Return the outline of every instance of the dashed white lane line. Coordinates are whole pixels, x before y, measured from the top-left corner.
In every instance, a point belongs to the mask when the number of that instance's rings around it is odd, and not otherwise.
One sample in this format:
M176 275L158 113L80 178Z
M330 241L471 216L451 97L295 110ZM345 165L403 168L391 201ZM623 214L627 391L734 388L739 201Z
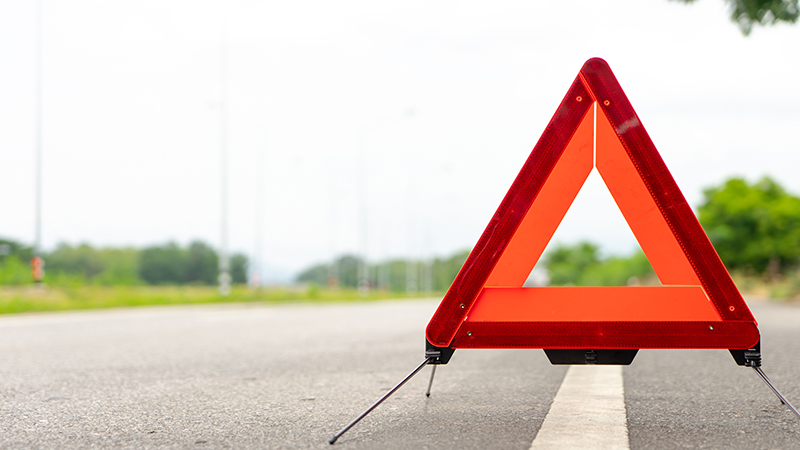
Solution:
M594 450L599 449L628 450L629 446L622 372L622 366L587 366L570 366L541 427L530 448L531 450L558 449Z

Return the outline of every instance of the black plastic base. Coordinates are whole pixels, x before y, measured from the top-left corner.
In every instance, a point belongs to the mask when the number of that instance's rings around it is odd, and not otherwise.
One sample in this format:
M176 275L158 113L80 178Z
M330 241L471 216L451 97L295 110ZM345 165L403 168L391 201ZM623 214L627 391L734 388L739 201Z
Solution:
M427 364L439 365L443 365L448 363L452 356L455 351L455 348L443 347L438 347L432 344L426 339L425 356L426 358L430 357L434 358Z
M756 367L761 367L761 361L760 338L755 346L749 349L731 349L729 350L736 363L741 366Z
M595 350L589 349L543 349L552 365L579 365L586 364L609 365L630 365L638 352L638 349L599 349Z
M610 365L630 365L638 352L638 349L543 349L552 365L578 365L587 364ZM761 361L760 341L751 349L728 349L737 364L741 366L760 367ZM434 357L429 364L438 365L448 364L455 351L455 348L443 347L437 347L426 340L425 357Z

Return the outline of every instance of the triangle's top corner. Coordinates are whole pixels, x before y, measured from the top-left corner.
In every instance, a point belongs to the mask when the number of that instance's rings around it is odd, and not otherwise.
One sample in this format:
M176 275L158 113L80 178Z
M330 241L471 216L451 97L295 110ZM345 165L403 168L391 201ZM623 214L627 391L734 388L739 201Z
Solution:
M595 57L586 61L580 70L579 75L585 86L596 100L599 93L597 90L604 91L600 86L613 87L615 91L621 89L608 63L602 58Z
M589 85L594 86L599 81L604 84L609 83L613 85L618 83L611 68L605 60L601 58L591 58L585 62L581 68L580 75ZM589 88L590 92L593 89ZM593 82L589 80L595 80Z
M608 63L603 59L598 57L594 57L587 60L584 64L581 70L583 72L587 70L596 70L601 69L610 70Z

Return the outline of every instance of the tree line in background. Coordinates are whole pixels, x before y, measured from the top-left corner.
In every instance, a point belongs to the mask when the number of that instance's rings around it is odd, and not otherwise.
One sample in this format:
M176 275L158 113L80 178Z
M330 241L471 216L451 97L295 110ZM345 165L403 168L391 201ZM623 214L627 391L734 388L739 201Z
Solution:
M647 258L640 249L631 256L613 256L602 257L598 246L588 242L582 242L572 245L558 245L544 254L544 264L547 269L549 277L549 284L555 286L611 286L634 285L648 285L657 284L657 278Z
M771 178L765 177L751 184L742 178L733 178L703 190L703 201L697 209L699 220L727 268L746 276L759 277L770 283L789 276L800 281L800 198L789 193ZM149 285L184 284L214 285L217 281L218 257L214 249L197 240L185 247L172 243L144 248L95 248L87 244L75 246L62 244L45 256L46 282L52 284ZM639 251L629 256L603 256L596 245L588 241L570 245L557 245L547 250L542 261L547 270L550 285L571 285L596 286L658 283L645 254ZM368 265L369 285L374 288L396 292L442 292L450 286L468 255L469 251L462 251L448 257L425 260L394 259ZM361 261L355 255L338 257L334 264L319 264L302 271L295 281L322 286L358 287L358 268ZM0 239L0 285L31 284L31 248L17 242ZM247 283L247 257L237 253L231 258L233 283Z
M440 292L447 289L457 274L467 257L469 252L464 250L446 258L437 258L430 260L416 260L394 259L368 265L368 283L370 287L393 292ZM340 257L332 264L318 264L303 271L298 275L296 280L300 283L311 283L321 286L336 286L346 288L357 288L359 283L358 274L358 268L362 261L359 257L352 255L345 255Z
M645 255L640 251L630 257L613 256L602 258L598 246L588 242L583 242L573 245L557 245L545 253L543 261L548 273L544 279L530 280L534 284L539 283L557 286L571 285L582 286L611 286L631 284L649 284L653 282L655 275ZM441 292L447 290L469 255L469 251L462 251L448 258L438 258L427 261L421 260L411 261L396 259L371 264L369 270L369 287L396 292ZM298 283L313 283L317 285L336 285L348 288L358 288L358 267L361 260L357 256L347 255L337 259L334 267L329 264L318 264L302 272L297 278Z
M132 248L96 248L86 244L74 246L62 243L53 251L43 255L45 262L45 283L57 285L82 285L86 284L105 285L182 285L186 284L213 285L217 283L218 269L218 257L215 249L200 241L195 241L184 247L172 243L140 249ZM16 285L32 283L30 260L33 254L32 249L18 242L0 239L0 285ZM231 275L234 283L247 283L247 256L235 253L231 258Z
M765 177L751 184L742 178L733 178L703 191L703 201L697 209L699 219L711 241L728 269L746 276L762 277L766 282L773 282L787 276L797 278L800 267L800 198L789 193L771 178ZM557 286L614 286L636 284L657 284L658 280L647 258L640 249L630 256L602 256L598 246L590 242L556 245L545 252L542 262L547 271L547 284ZM370 264L370 286L396 291L444 291L449 287L470 252L464 250L449 258L408 262L400 259ZM341 286L355 288L358 282L357 277L358 257L346 256L337 260L335 265L320 264L303 271L297 278L297 282L327 285L332 275L338 274L338 281ZM423 281L427 272L431 280L427 288Z
M765 282L776 282L787 277L798 281L798 290L800 286L798 274L800 267L800 198L789 193L773 179L765 177L751 184L742 178L734 177L716 186L709 187L703 191L703 200L697 209L698 218L724 264L731 271L746 276L762 278ZM655 275L645 255L640 251L629 257L612 256L601 259L596 245L586 242L573 245L559 246L547 252L545 262L550 274L550 285L620 285L636 283L652 284L656 281Z

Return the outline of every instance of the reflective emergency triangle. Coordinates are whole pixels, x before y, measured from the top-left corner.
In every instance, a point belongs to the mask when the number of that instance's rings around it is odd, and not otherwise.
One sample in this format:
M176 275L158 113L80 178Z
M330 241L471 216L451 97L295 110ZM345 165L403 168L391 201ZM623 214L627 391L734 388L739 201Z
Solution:
M437 347L464 348L582 348L586 349L699 348L747 349L757 344L759 334L755 320L645 130L605 60L594 58L586 62L479 240L427 326L427 340ZM642 287L521 287L595 165L663 286ZM593 147L594 104L597 108L596 143Z

